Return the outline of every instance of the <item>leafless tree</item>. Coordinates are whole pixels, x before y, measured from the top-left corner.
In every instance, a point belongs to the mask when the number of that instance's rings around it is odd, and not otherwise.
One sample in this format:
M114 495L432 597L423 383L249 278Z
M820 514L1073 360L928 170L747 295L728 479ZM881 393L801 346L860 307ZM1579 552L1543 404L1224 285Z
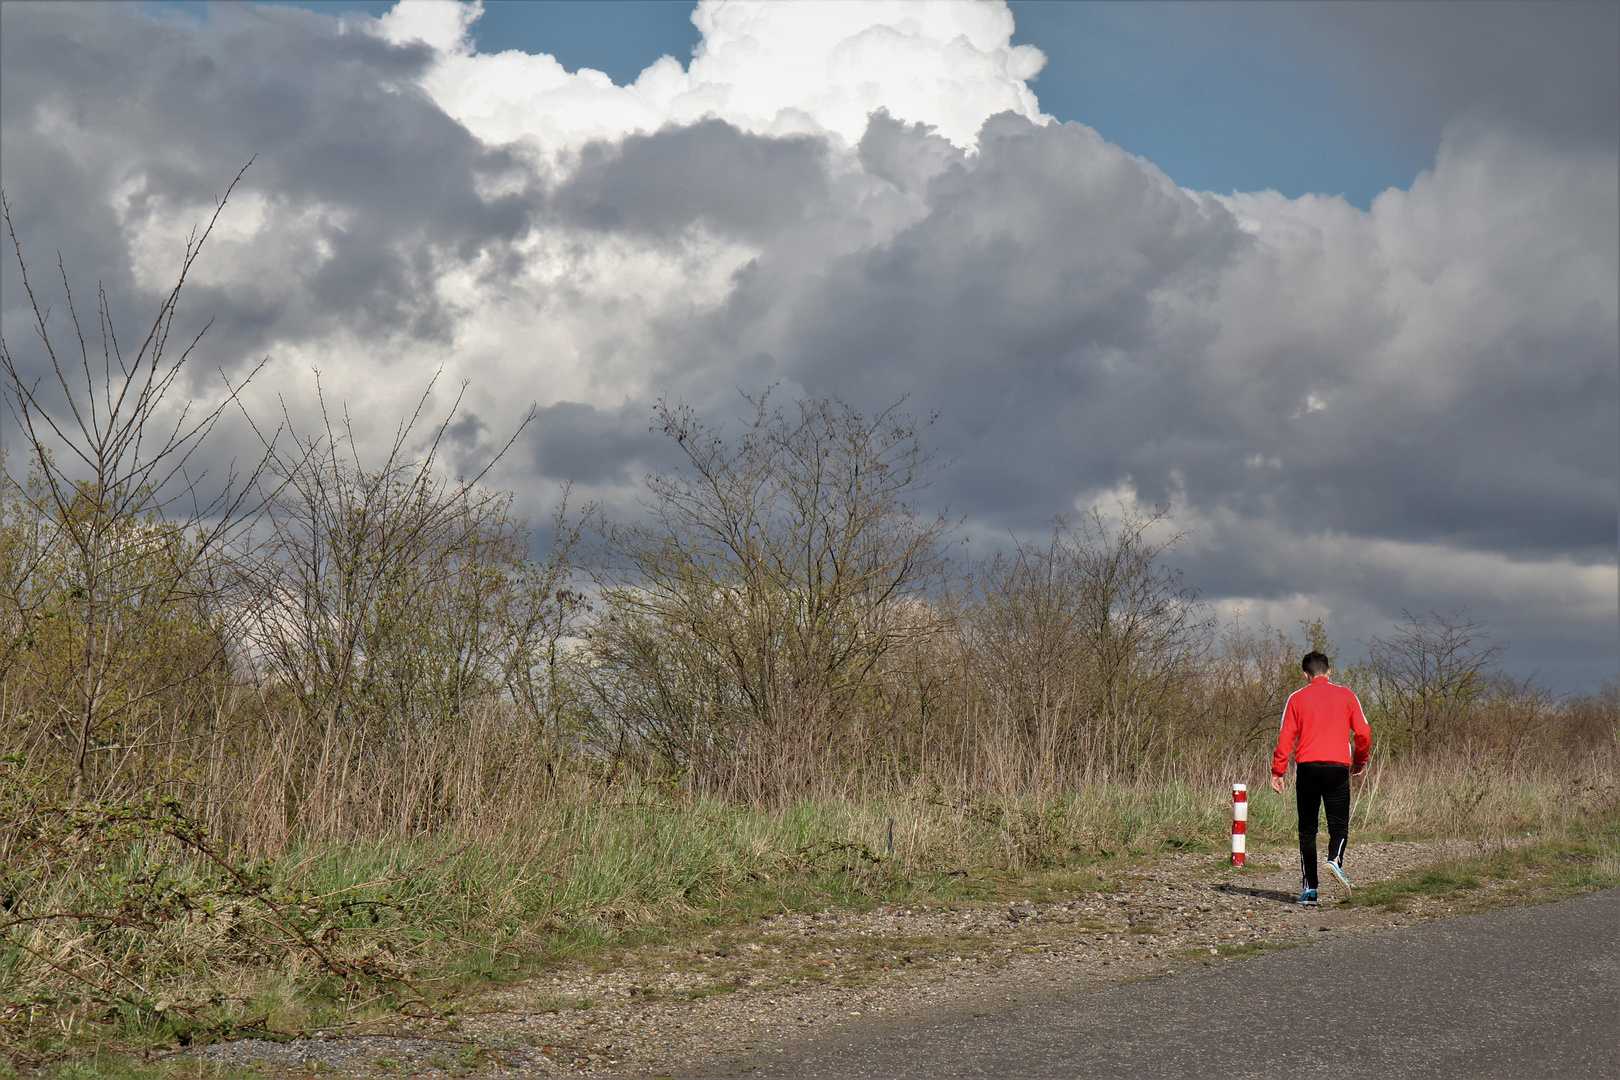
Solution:
M1016 543L1011 554L997 552L981 569L979 595L971 621L970 640L980 661L979 673L1002 713L1014 722L1042 763L1060 763L1067 772L1127 774L1147 760L1156 741L1165 749L1174 742L1177 723L1185 725L1194 670L1205 650L1211 621L1197 594L1164 559L1180 535L1162 535L1169 512L1123 510L1115 520L1094 507L1076 523L1059 517L1045 546Z
M514 443L533 413L472 477L446 475L443 441L460 407L460 393L438 421L423 424L433 389L431 381L374 466L365 462L349 416L321 404L319 426L306 433L285 408L286 446L270 463L280 489L267 507L252 566L242 577L240 603L252 610L247 648L265 679L266 696L288 706L270 711L288 814L297 817L306 805L326 814L354 788L350 772L364 762L390 761L427 776L430 789L443 733L465 723L473 711L509 704L530 709L530 720L557 723L559 644L582 600L569 586L569 556L579 533L566 529L566 494L550 559L534 560L529 525L512 513L512 494L483 487L482 479ZM418 765L400 764L416 754Z
M802 399L777 408L766 393L744 397L752 413L739 437L731 441L687 407L660 402L654 425L674 441L686 460L678 472L648 476L641 521L596 521L608 555L597 571L607 608L589 632L598 694L610 717L630 725L625 734L654 743L665 756L758 797L773 797L812 777L823 760L849 752L850 725L893 649L934 625L939 615L927 596L945 572L952 522L945 514L926 514L916 502L937 468L918 423L893 406L870 416L837 399Z
M1306 650L1298 647L1280 630L1264 625L1254 629L1246 625L1240 614L1220 630L1205 676L1211 708L1226 745L1255 753L1275 742L1279 722L1288 696L1302 684L1299 656L1315 644L1308 641Z
M66 268L57 258L70 329L67 342L52 328L51 310L36 293L7 202L0 202L36 333L50 366L47 376L34 378L0 339L0 364L7 402L24 447L31 480L8 479L8 491L21 496L45 534L34 554L53 563L56 594L33 605L33 615L48 615L60 641L72 642L71 695L58 699L47 726L69 729L68 790L73 798L84 796L89 759L104 735L122 730L127 740L147 704L226 659L223 637L200 630L192 644L213 639L190 663L157 668L145 663L161 620L185 611L194 624L217 617L218 563L255 514L260 462L239 475L233 467L211 478L199 455L245 383L229 384L215 404L199 407L181 397L177 387L208 327L177 346L170 345L183 287L246 165L223 194L206 226L187 238L179 273L133 356L121 348L105 291L98 288L96 347L78 315Z
M1471 708L1484 696L1490 686L1489 676L1508 645L1491 641L1491 634L1485 624L1462 607L1445 613L1431 612L1426 616L1403 610L1401 620L1386 637L1374 637L1367 643L1370 668L1375 680L1377 700L1396 723L1407 749L1422 750L1452 733Z

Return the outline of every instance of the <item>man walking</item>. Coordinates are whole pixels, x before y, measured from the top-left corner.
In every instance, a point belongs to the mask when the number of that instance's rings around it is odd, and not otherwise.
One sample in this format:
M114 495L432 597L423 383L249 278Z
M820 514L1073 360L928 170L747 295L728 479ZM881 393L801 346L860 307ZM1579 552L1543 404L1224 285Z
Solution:
M1316 904L1318 891L1317 832L1320 806L1325 805L1329 836L1328 867L1347 888L1350 884L1343 869L1350 810L1350 777L1364 773L1371 745L1371 731L1356 695L1348 688L1332 684L1329 659L1317 650L1304 655L1301 666L1310 683L1288 697L1271 771L1271 788L1280 794L1290 755L1296 761L1296 793L1303 886L1299 904Z

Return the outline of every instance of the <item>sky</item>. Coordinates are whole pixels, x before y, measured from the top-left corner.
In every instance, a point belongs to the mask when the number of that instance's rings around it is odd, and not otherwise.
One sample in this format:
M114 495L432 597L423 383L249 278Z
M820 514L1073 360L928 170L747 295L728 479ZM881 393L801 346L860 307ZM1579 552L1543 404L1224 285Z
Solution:
M0 4L0 179L32 263L105 285L115 317L135 327L175 272L183 239L246 160L253 159L188 287L184 318L211 322L201 370L239 372L269 357L250 393L254 409L312 414L316 387L349 403L363 439L379 445L434 372L468 388L454 453L471 463L539 408L497 477L539 518L562 483L628 513L644 472L674 463L647 423L660 395L719 419L739 413L738 389L843 398L871 410L905 399L951 462L928 495L962 516L970 555L1094 505L1172 506L1178 564L1216 610L1283 627L1321 616L1347 656L1403 613L1468 609L1506 643L1509 670L1584 690L1620 669L1620 319L1620 3L907 3L562 3ZM0 331L31 364L17 274L0 275Z

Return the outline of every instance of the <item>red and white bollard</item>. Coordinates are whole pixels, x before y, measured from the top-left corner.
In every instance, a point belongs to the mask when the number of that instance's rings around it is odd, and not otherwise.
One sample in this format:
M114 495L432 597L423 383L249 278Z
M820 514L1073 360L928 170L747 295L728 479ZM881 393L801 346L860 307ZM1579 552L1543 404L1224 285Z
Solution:
M1245 862L1245 848L1247 805L1246 784L1233 783L1233 817L1231 841L1231 860L1233 866L1243 866Z

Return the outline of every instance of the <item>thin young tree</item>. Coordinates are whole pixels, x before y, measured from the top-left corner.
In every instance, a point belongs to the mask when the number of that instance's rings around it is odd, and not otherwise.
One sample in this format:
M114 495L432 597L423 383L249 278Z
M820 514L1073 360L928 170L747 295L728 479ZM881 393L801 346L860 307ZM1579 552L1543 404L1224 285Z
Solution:
M187 663L153 668L149 646L162 620L180 615L204 622L217 615L218 564L255 515L261 461L239 474L233 461L220 476L210 476L202 451L256 368L207 405L184 398L182 381L208 327L177 344L171 340L184 286L246 165L221 195L207 224L186 239L179 273L132 355L121 346L104 288L97 291L97 347L79 316L66 267L57 257L69 324L65 336L51 323L51 309L36 292L7 201L0 204L47 371L36 377L0 338L0 373L31 481L8 480L8 491L31 493L28 509L50 534L41 547L54 561L53 626L73 652L45 723L70 746L66 785L71 798L83 798L92 755L105 735L136 730L148 705L226 662L223 635L200 633L212 643Z

